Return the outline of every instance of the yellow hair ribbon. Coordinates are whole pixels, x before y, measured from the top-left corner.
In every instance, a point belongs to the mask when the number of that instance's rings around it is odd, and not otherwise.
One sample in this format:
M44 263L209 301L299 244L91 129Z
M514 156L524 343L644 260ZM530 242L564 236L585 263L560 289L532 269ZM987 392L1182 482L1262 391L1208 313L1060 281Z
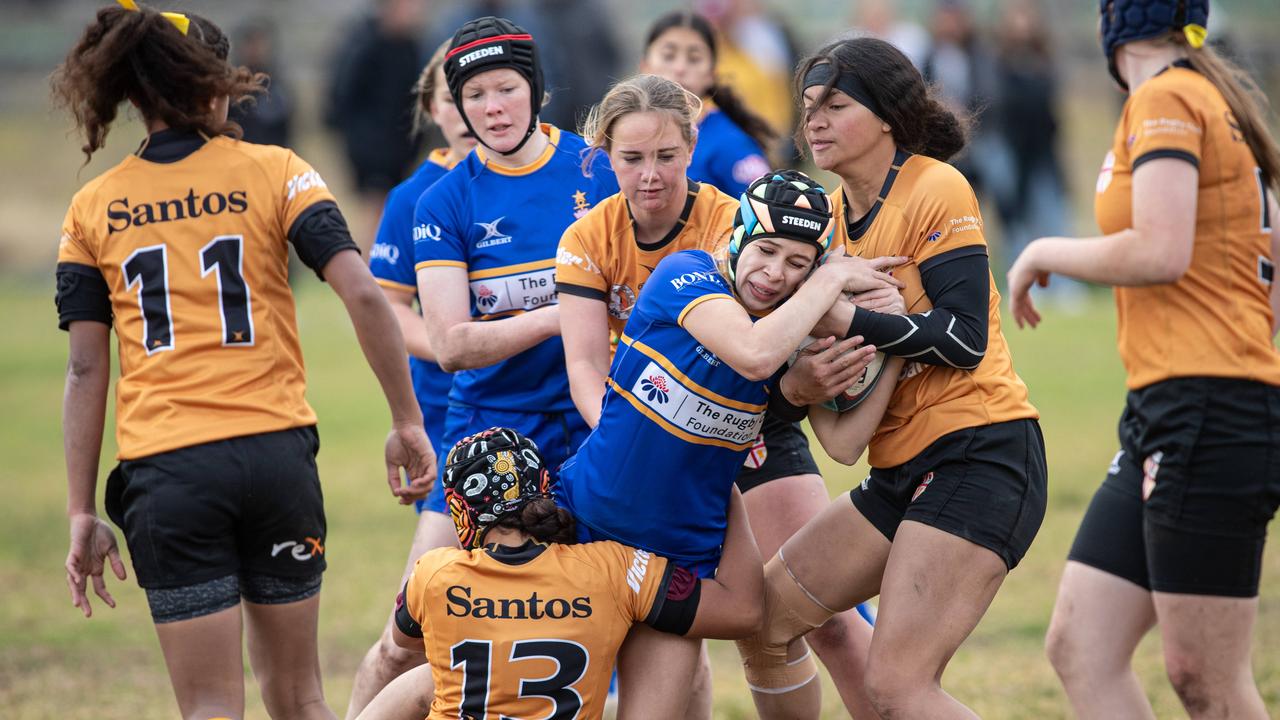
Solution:
M160 14L185 36L188 33L190 22L189 18L184 14L172 12L161 12ZM140 7L135 0L116 0L120 6L129 11L140 12Z
M1203 26L1195 23L1186 25L1183 29L1188 45L1195 49L1199 49L1203 47L1207 36L1207 29Z
M174 25L185 37L188 33L190 22L189 18L184 14L172 12L161 12L161 15Z

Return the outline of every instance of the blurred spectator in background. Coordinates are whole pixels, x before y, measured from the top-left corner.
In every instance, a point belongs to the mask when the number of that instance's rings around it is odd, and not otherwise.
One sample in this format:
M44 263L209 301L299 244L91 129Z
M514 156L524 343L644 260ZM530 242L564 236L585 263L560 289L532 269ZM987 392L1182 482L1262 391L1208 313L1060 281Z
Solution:
M969 0L937 0L930 19L930 39L921 70L926 81L937 85L943 101L961 116L968 115L975 122L970 129L971 139L965 152L950 161L961 171L980 196L985 192L995 169L990 166L999 150L984 123L983 112L993 99L995 92L994 70L991 56L979 38Z
M416 162L422 141L411 134L413 99L412 91L425 59L419 44L425 7L423 0L373 0L373 13L358 20L339 41L324 121L341 135L354 184L361 197L360 224L351 233L367 254L370 238L374 237L382 206L387 192L405 178Z
M294 106L292 94L282 70L277 44L277 30L273 21L265 17L250 19L237 29L232 46L234 64L249 67L252 71L265 73L270 77L268 92L256 98L256 102L244 105L232 105L228 118L243 128L243 139L253 143L291 147L291 135Z
M890 42L903 52L916 68L922 68L930 43L928 34L919 23L899 19L894 4L888 0L862 0L855 3L851 25L855 30L855 35L866 35Z
M622 56L613 28L619 22L606 14L606 4L600 0L460 0L441 5L439 13L434 15L432 32L428 36L430 47L449 39L455 29L471 19L488 15L508 18L538 39L538 51L550 100L540 113L540 119L557 127L576 131L592 105L598 102L621 73Z
M719 81L737 93L748 107L765 119L774 131L784 140L790 137L795 121L795 107L790 86L792 69L799 58L795 42L781 20L769 15L757 0L697 0L694 4L695 10L710 21L720 35L717 51L716 72ZM788 160L795 152L787 152ZM773 155L775 148L766 148Z
M1060 125L1057 108L1058 79L1047 26L1035 0L1006 0L996 32L996 76L998 84L997 99L987 118L998 132L1007 162L1006 182L992 185L1003 228L1003 263L1006 270L1028 242L1037 237L1071 235L1066 181L1058 153ZM1072 293L1081 289L1073 285Z

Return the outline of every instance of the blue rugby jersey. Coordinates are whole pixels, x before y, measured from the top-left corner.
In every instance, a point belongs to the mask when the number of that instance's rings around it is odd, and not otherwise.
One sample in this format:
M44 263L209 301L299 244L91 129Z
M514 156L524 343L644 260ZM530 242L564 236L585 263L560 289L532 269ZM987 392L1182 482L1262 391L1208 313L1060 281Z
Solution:
M712 256L698 249L671 254L660 262L642 290L627 323L611 367L600 422L581 448L560 468L559 500L596 534L660 553L686 566L718 563L727 522L728 499L746 454L759 433L766 404L768 383L744 378L701 345L680 324L690 309L707 300L733 297L728 281L721 275Z
M414 214L418 199L429 187L446 174L451 166L446 165L447 149L432 150L426 161L406 180L391 190L387 197L375 240L370 253L370 269L379 285L417 295L413 240ZM410 356L409 363L416 396L425 416L438 419L438 423L428 422L428 426L442 425L453 375L444 371L435 363Z
M713 185L725 193L737 198L751 182L771 169L762 149L752 138L720 110L712 106L699 122L697 142L688 172L690 178Z
M594 159L590 178L580 168L587 144L578 136L544 124L551 145L535 162L520 168L506 168L488 162L484 149L478 147L423 195L417 203L414 252L416 269L437 266L464 267L469 277L471 317L477 321L496 321L557 302L554 276L557 247L565 229L598 202L619 191L616 179L603 152ZM561 338L556 336L495 365L456 373L449 398L451 402L489 408L529 412L573 412Z

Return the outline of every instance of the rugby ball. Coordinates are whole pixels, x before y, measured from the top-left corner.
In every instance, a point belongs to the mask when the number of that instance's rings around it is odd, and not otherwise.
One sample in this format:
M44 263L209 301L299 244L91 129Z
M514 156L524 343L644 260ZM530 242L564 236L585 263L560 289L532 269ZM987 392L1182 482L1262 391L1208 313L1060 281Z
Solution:
M884 353L877 351L870 363L856 381L834 398L824 402L822 406L839 413L843 413L853 409L869 396L876 386L885 368L887 357ZM794 364L800 351L817 339L808 336L802 343L790 360L789 364Z

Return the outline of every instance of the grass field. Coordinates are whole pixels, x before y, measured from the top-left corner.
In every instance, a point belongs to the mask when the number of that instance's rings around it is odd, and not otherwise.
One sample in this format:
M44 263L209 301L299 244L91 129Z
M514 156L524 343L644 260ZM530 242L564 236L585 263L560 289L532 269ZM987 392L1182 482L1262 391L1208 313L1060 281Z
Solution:
M56 329L51 284L9 279L0 284L0 304L6 316L5 350L0 355L0 393L4 409L0 455L0 716L11 718L171 717L176 710L141 591L131 581L110 584L119 604L114 611L97 602L94 618L86 620L70 605L61 567L66 552L65 493L59 423L65 339ZM982 624L954 659L943 682L957 696L988 718L1055 718L1068 716L1064 697L1043 654L1042 641L1065 553L1081 514L1115 447L1114 425L1123 395L1121 370L1113 348L1114 319L1110 303L1101 296L1076 315L1051 314L1040 331L1009 331L1016 363L1042 413L1051 473L1049 511L1039 537L1021 566L1011 575ZM338 302L327 289L312 282L300 290L299 317L310 377L310 398L320 415L323 444L320 461L330 523L320 642L328 697L334 708L345 708L354 667L383 623L413 527L412 512L392 503L380 471L380 448L388 417ZM1255 669L1270 707L1280 711L1280 563L1271 551L1266 563L1261 614L1255 637ZM717 718L751 718L751 706L732 646L713 644ZM1142 646L1137 666L1161 718L1182 715L1162 673L1157 639L1149 638ZM864 469L823 465L833 495L863 478ZM826 717L844 715L833 691L826 694ZM249 716L266 717L250 684ZM108 438L104 477L115 444Z

